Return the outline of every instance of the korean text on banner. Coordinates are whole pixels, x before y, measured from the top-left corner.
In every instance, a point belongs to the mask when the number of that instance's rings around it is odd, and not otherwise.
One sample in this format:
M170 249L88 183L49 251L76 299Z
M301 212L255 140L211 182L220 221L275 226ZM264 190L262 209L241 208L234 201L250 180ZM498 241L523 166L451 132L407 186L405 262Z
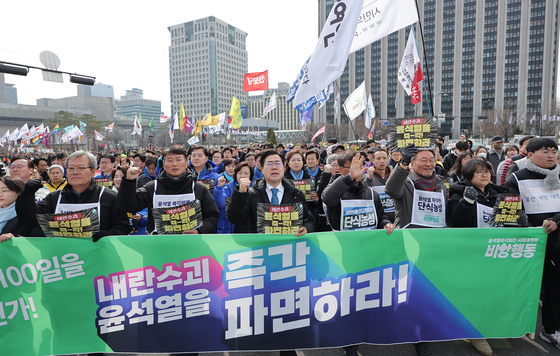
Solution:
M244 78L243 90L247 92L252 91L268 90L268 69L267 71L262 72L250 73L245 73Z

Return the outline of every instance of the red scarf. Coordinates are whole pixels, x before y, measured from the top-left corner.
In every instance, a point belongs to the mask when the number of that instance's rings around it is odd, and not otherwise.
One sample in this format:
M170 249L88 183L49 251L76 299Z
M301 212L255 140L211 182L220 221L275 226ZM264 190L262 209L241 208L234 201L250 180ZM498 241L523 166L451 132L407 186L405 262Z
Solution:
M433 191L435 190L438 178L434 171L432 175L428 178L426 178L417 174L417 173L413 171L411 172L410 173L410 177L414 183L415 189L419 190L428 191Z

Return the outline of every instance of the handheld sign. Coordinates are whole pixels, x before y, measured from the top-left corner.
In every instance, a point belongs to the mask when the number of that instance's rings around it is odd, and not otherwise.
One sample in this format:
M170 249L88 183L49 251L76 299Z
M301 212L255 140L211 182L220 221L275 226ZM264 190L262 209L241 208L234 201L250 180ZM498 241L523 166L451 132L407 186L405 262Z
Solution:
M199 200L195 200L181 206L170 208L157 208L153 209L153 216L156 229L159 234L182 234L187 231L197 229L203 225L201 208L201 204Z
M257 208L257 233L276 234L295 234L303 222L303 204L276 204L258 203Z
M521 199L519 194L499 194L496 200L496 204L493 209L492 215L490 221L490 225L494 226L499 227L507 226L512 227L520 226L518 220L522 213L522 208Z
M97 208L90 208L70 213L50 214L37 214L37 220L46 237L86 238L91 238L93 234L100 231L98 213Z
M316 184L314 179L308 179L304 180L290 180L296 188L300 190L304 194L307 201L314 201L310 198L310 194L316 192Z
M111 179L109 178L95 178L95 180L98 185L106 187L107 189L111 189L113 185L113 183Z
M437 132L437 122L422 118L416 118L412 119L390 119L390 140L389 147L392 151L397 149L400 150L410 144L414 144L416 148L432 149L436 146Z

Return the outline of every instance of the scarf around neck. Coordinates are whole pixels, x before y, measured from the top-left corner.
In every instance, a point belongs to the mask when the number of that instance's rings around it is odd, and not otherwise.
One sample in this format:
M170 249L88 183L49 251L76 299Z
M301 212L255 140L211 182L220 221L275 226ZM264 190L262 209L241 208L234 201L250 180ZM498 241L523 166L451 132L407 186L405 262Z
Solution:
M15 208L15 202L12 203L12 204L5 208L0 208L0 232L4 229L5 225L12 219L17 216Z
M314 179L315 179L318 173L319 169L319 165L318 165L314 168L316 169L310 170L309 167L306 167L308 174Z
M437 176L434 171L430 178L426 178L417 174L417 173L413 171L411 172L410 173L410 177L414 183L415 189L426 191L434 191L437 183Z
M292 176L295 180L299 180L303 179L303 169L302 169L297 173L299 174L294 173L294 171L290 169L290 172Z
M555 165L554 169L551 170L542 168L536 165L528 158L526 168L530 171L545 175L544 182L544 187L549 190L556 190L560 189L560 177L559 179L560 171L560 165L558 164Z

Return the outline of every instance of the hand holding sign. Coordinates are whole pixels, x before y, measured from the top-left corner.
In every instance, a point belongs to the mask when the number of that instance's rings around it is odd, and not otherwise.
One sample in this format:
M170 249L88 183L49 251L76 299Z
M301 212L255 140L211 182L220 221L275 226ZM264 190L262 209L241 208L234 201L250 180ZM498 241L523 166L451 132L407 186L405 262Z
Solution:
M127 174L126 179L133 180L135 180L140 175L141 171L138 167L132 167L127 170Z
M241 178L239 181L239 192L243 193L247 192L248 188L250 187L251 181L250 179L246 178Z
M402 156L401 163L407 167L412 159L412 157L416 155L418 151L414 144L409 144L402 150L401 155Z

